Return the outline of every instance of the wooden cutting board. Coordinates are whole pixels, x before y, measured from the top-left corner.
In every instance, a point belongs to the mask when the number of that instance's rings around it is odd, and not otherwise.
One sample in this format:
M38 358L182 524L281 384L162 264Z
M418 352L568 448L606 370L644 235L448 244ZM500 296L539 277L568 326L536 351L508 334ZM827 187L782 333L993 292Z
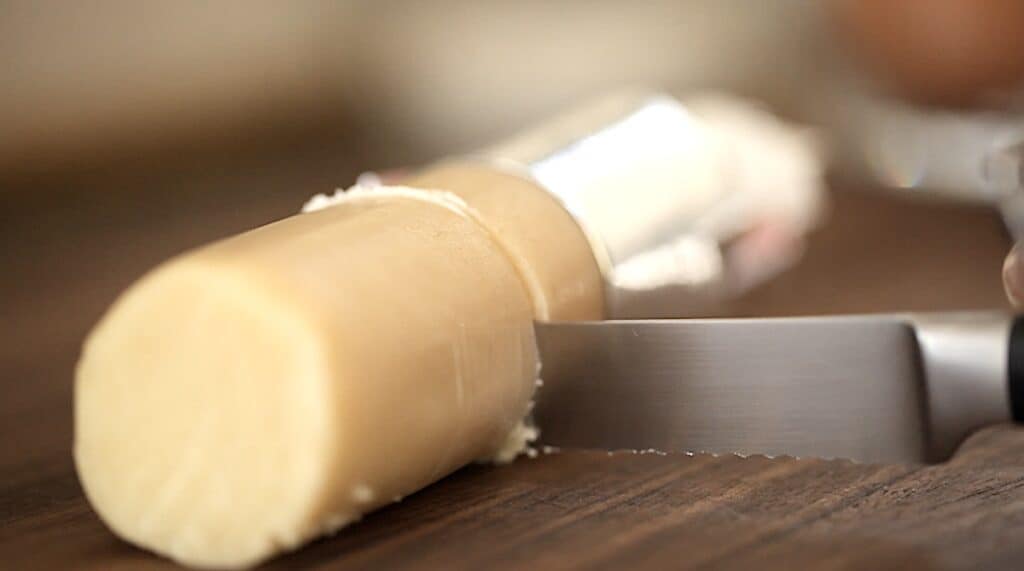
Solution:
M633 569L698 568L839 568L844 569L927 568L1020 568L1024 552L1024 431L1003 425L975 434L949 463L933 466L873 465L806 459L563 450L501 467L471 466L337 534L271 563L272 568L374 569L583 568ZM333 158L260 169L238 167L236 172L148 175L139 179L100 178L58 202L32 196L0 213L5 278L2 284L4 323L0 337L0 515L0 569L92 568L97 569L172 568L173 564L120 542L106 530L85 502L70 459L72 371L82 337L117 292L152 264L184 248L290 213L308 195L352 178ZM995 213L978 207L922 203L880 194L836 192L830 222L815 236L801 265L737 303L736 314L761 315L1005 307L999 279L1000 262L1009 245Z

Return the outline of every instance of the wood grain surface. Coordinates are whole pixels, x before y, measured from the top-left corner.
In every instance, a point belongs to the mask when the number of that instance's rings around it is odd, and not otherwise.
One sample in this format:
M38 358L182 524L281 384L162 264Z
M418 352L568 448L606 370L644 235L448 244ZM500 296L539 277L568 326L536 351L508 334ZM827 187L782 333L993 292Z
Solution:
M949 463L932 466L876 465L805 459L565 450L499 467L467 468L337 534L270 563L269 568L371 569L667 569L793 568L854 569L1012 569L1024 566L1024 432L1002 425L974 434ZM146 269L174 252L290 213L309 195L351 181L354 171L329 153L271 165L237 164L229 168L96 177L42 189L0 210L3 327L0 344L0 569L171 569L175 565L117 540L101 523L84 500L70 459L72 374L82 337L118 292ZM995 213L982 208L930 203L874 193L834 192L831 220L814 237L802 264L737 303L732 312L738 316L1005 307L998 272L1008 242ZM60 191L60 200L46 199L44 193Z

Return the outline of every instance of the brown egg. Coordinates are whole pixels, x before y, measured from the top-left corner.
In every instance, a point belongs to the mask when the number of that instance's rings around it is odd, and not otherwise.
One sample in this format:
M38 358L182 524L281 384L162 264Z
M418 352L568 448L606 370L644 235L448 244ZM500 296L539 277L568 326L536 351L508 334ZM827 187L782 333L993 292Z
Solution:
M890 87L907 96L920 101L944 104L972 104L995 93L1024 85L1024 0L839 0L833 4L837 23L853 54L867 70Z

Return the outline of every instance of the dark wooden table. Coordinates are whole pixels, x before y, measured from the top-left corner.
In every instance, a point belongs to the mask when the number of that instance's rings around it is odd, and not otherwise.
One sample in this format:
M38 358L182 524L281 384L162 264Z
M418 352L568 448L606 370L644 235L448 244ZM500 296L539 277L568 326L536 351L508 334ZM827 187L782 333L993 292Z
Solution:
M1024 566L1024 432L1002 425L975 434L947 464L933 466L871 465L809 459L569 451L521 460L507 467L469 467L341 532L271 563L272 568L564 568L653 569L676 568L1019 568ZM179 250L287 214L309 195L351 180L354 171L329 153L270 165L240 163L219 169L206 165L174 172L100 173L84 181L64 180L3 204L0 219L3 326L0 343L0 569L86 569L171 568L173 564L116 540L94 515L83 497L70 459L72 370L83 336L120 289L153 264ZM1008 242L995 214L983 208L925 203L875 193L836 192L830 222L816 235L802 264L739 302L735 314L756 315L1005 307L998 271Z

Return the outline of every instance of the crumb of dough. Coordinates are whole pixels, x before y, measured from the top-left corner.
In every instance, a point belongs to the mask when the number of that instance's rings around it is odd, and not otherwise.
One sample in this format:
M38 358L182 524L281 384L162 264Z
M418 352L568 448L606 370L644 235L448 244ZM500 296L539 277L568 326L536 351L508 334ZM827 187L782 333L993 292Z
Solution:
M484 460L492 462L495 464L505 464L510 462L521 454L525 454L529 455L531 450L535 456L537 450L529 445L539 437L539 429L531 424L526 419L522 419L509 434L500 448L494 453L492 457Z

